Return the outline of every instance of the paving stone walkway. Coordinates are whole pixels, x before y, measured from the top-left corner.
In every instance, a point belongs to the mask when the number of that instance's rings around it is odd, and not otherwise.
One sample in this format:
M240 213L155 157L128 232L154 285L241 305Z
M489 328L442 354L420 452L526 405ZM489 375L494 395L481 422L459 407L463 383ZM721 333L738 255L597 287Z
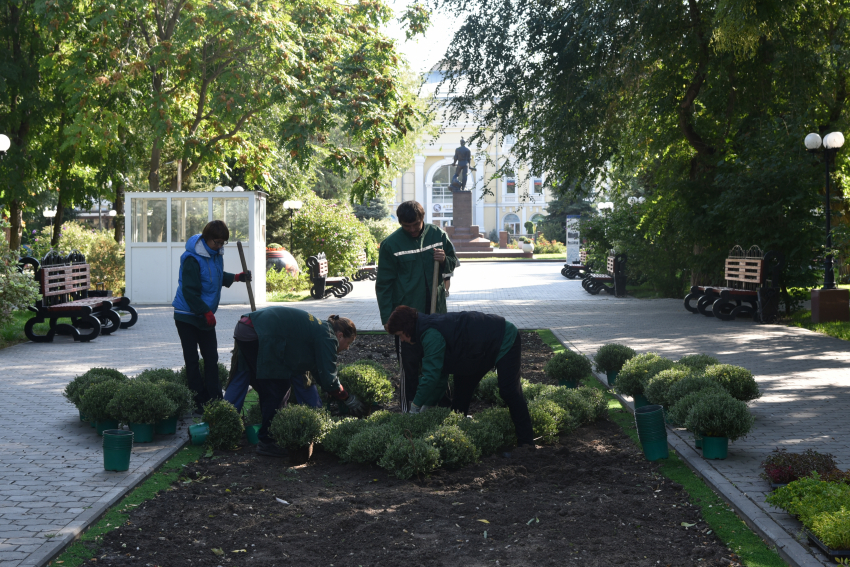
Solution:
M790 564L812 567L830 564L794 538L800 525L784 513L763 504L768 486L758 477L760 461L776 446L800 451L808 447L835 454L841 468L850 468L850 415L844 408L850 407L850 344L801 329L739 321L723 322L687 313L679 300L640 300L588 295L577 282L562 278L558 263L480 262L464 264L456 273L449 301L450 310L476 310L501 314L522 328L549 328L568 346L590 356L605 342L623 342L642 352L653 350L672 358L703 351L725 362L745 366L756 375L764 396L751 405L757 424L751 436L731 444L728 460L704 461L694 450L688 432L674 432L669 438L675 449L766 537L770 538ZM80 423L76 411L60 394L69 379L93 366L113 366L131 375L153 366L182 367L183 361L169 306L148 306L140 308L140 322L132 329L101 337L89 344L75 343L61 336L54 344L23 344L0 351L0 409L7 425L0 430L0 566L43 566L84 527L182 445L186 433L136 447L128 473L103 472L100 440L87 424ZM358 282L347 298L289 304L324 318L334 313L353 318L360 330L381 330L372 282ZM232 328L247 306L223 306L217 314L220 358L225 359L232 344Z

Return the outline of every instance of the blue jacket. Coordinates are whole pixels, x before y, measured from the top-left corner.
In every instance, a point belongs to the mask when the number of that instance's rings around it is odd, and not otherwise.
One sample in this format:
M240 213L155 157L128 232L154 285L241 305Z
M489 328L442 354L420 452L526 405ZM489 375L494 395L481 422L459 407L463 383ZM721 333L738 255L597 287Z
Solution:
M200 267L201 285L201 301L215 314L220 300L222 285L229 285L232 281L232 274L229 282L225 281L225 273L223 269L223 249L216 251L209 248L199 234L190 237L185 246L186 250L182 255L180 262L180 272L177 291L172 305L175 309L175 315L179 314L202 318L204 313L198 313L192 310L183 293L183 275L184 265L187 258L194 258Z

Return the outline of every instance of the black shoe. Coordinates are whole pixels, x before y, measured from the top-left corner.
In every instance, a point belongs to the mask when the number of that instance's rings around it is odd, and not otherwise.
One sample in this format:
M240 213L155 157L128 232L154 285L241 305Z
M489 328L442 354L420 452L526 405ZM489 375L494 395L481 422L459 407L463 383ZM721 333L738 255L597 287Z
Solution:
M255 452L259 455L281 458L287 458L289 455L287 450L272 442L259 441Z

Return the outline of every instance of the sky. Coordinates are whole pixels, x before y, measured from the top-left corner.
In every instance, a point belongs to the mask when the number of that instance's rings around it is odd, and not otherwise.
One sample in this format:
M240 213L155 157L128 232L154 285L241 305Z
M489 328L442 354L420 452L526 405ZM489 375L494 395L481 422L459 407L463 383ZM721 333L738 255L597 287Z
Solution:
M383 32L390 37L397 40L398 49L407 59L413 72L425 73L442 58L459 24L453 19L442 13L433 13L431 26L424 36L410 41L406 41L404 29L396 20L403 11L405 6L413 0L387 0L387 4L394 10L396 17L384 27Z

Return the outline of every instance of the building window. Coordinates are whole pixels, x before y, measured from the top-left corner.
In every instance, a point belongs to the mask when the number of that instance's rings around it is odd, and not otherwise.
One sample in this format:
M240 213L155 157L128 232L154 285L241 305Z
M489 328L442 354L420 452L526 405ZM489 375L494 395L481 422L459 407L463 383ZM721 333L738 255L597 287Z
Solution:
M401 195L402 201L415 200L415 185L414 174L411 172L407 172L403 174L401 182L402 182L402 190Z
M505 194L516 194L516 178L514 170L509 170L505 176Z
M520 220L518 216L514 214L509 214L504 216L503 223L503 229L509 233L513 235L520 234Z
M543 190L543 182L541 177L537 176L532 176L532 187L533 193L538 195L542 194Z
M453 202L453 195L449 186L454 167L453 169L450 165L443 165L436 170L432 178L431 203L431 217L433 224L442 227L451 225Z

